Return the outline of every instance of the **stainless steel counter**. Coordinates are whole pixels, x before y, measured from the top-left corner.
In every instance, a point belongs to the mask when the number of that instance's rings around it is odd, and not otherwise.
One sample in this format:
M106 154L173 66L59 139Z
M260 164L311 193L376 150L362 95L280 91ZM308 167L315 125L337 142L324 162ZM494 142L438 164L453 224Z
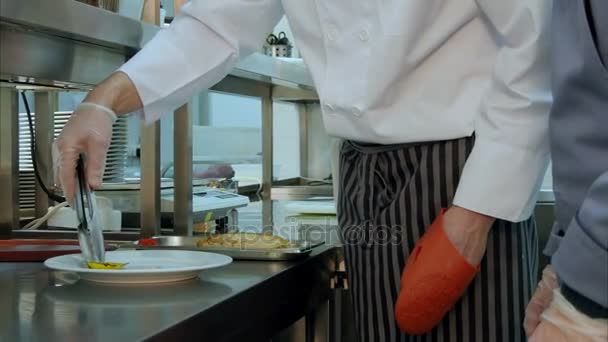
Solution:
M160 286L111 287L79 281L75 282L73 274L48 271L42 264L22 263L0 263L0 341L126 341L147 340L268 341L278 332L289 326L327 301L330 295L329 282L338 249L320 246L309 258L294 263L267 262L235 262L227 267L202 272L198 280Z

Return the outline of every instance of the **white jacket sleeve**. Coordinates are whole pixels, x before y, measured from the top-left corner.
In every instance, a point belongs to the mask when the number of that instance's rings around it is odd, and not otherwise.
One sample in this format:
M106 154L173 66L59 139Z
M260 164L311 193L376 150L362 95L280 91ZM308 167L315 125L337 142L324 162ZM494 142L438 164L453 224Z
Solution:
M549 152L548 141L548 118L552 100L550 91L549 28L552 0L476 0L483 17L492 28L500 45L491 85L482 101L482 111L475 121L476 143L466 163L454 200L454 204L483 214L510 221L521 221L531 216L542 179L548 163Z
M271 32L284 13L279 0L193 0L184 5L170 27L162 30L136 55L120 68L134 83L143 104L143 116L148 123L158 120L160 116L173 110L186 102L197 93L214 85L223 79L235 65L239 58L245 57L261 47L267 34Z

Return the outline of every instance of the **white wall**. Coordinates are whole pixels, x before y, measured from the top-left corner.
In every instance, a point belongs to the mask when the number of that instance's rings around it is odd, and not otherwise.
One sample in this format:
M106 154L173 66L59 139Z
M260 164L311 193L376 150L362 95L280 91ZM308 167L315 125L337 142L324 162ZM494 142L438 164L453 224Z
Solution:
M300 176L299 139L299 115L295 105L288 103L275 103L273 108L274 112L274 124L273 128L274 146L273 156L275 164L280 167L279 178L290 178ZM200 115L204 118L207 117L208 126L225 128L230 127L235 128L235 135L240 127L259 128L261 140L261 99L209 92L204 100L209 104L205 107L209 110L208 115ZM250 143L244 140L243 144Z
M261 128L261 100L257 98L217 93L209 92L207 97L209 114L209 125L219 127L252 127Z
M173 0L161 0L161 3L166 11L166 15L169 16L173 16L173 4L174 4Z
M284 179L297 177L301 176L300 171L300 145L299 134L300 130L299 119L299 114L296 105L288 103L283 103L279 102L274 104L274 114L273 137L274 144L273 147L273 153L274 163L280 166L280 178Z
M308 105L308 119L307 117L309 137L308 142L309 157L308 177L316 179L323 179L329 176L331 172L331 166L332 150L330 147L332 143L332 139L327 134L323 122L320 105Z

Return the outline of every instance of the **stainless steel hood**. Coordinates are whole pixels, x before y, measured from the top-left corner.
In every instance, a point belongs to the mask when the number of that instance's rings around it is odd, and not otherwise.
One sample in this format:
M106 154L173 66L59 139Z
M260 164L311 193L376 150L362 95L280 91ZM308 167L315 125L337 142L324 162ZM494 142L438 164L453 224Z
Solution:
M0 2L0 40L2 44L0 51L0 76L3 81L84 88L100 82L123 63L158 31L155 27L71 0L46 1L28 0L9 0Z
M0 5L0 40L2 44L0 51L0 79L5 82L21 82L34 84L86 88L98 83L114 71L156 34L161 28L72 0L1 0ZM237 78L297 88L313 89L313 82L306 68L300 65L283 61L257 53L245 59L230 74Z

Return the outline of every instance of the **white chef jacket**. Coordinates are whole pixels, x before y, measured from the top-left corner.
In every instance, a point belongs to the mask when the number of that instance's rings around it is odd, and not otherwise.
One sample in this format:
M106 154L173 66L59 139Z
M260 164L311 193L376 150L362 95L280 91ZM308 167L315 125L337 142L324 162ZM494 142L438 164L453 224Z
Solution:
M512 221L519 221L530 217L548 160L547 125L551 100L550 91L547 30L552 0L194 0L184 6L169 28L162 31L120 69L134 82L142 102L144 116L148 123L173 110L197 93L219 82L241 58L261 48L264 40L285 13L288 19L302 56L312 75L322 106L325 125L330 135L362 142L386 144L454 139L476 134L475 146L467 161L454 198L454 204L477 212Z

